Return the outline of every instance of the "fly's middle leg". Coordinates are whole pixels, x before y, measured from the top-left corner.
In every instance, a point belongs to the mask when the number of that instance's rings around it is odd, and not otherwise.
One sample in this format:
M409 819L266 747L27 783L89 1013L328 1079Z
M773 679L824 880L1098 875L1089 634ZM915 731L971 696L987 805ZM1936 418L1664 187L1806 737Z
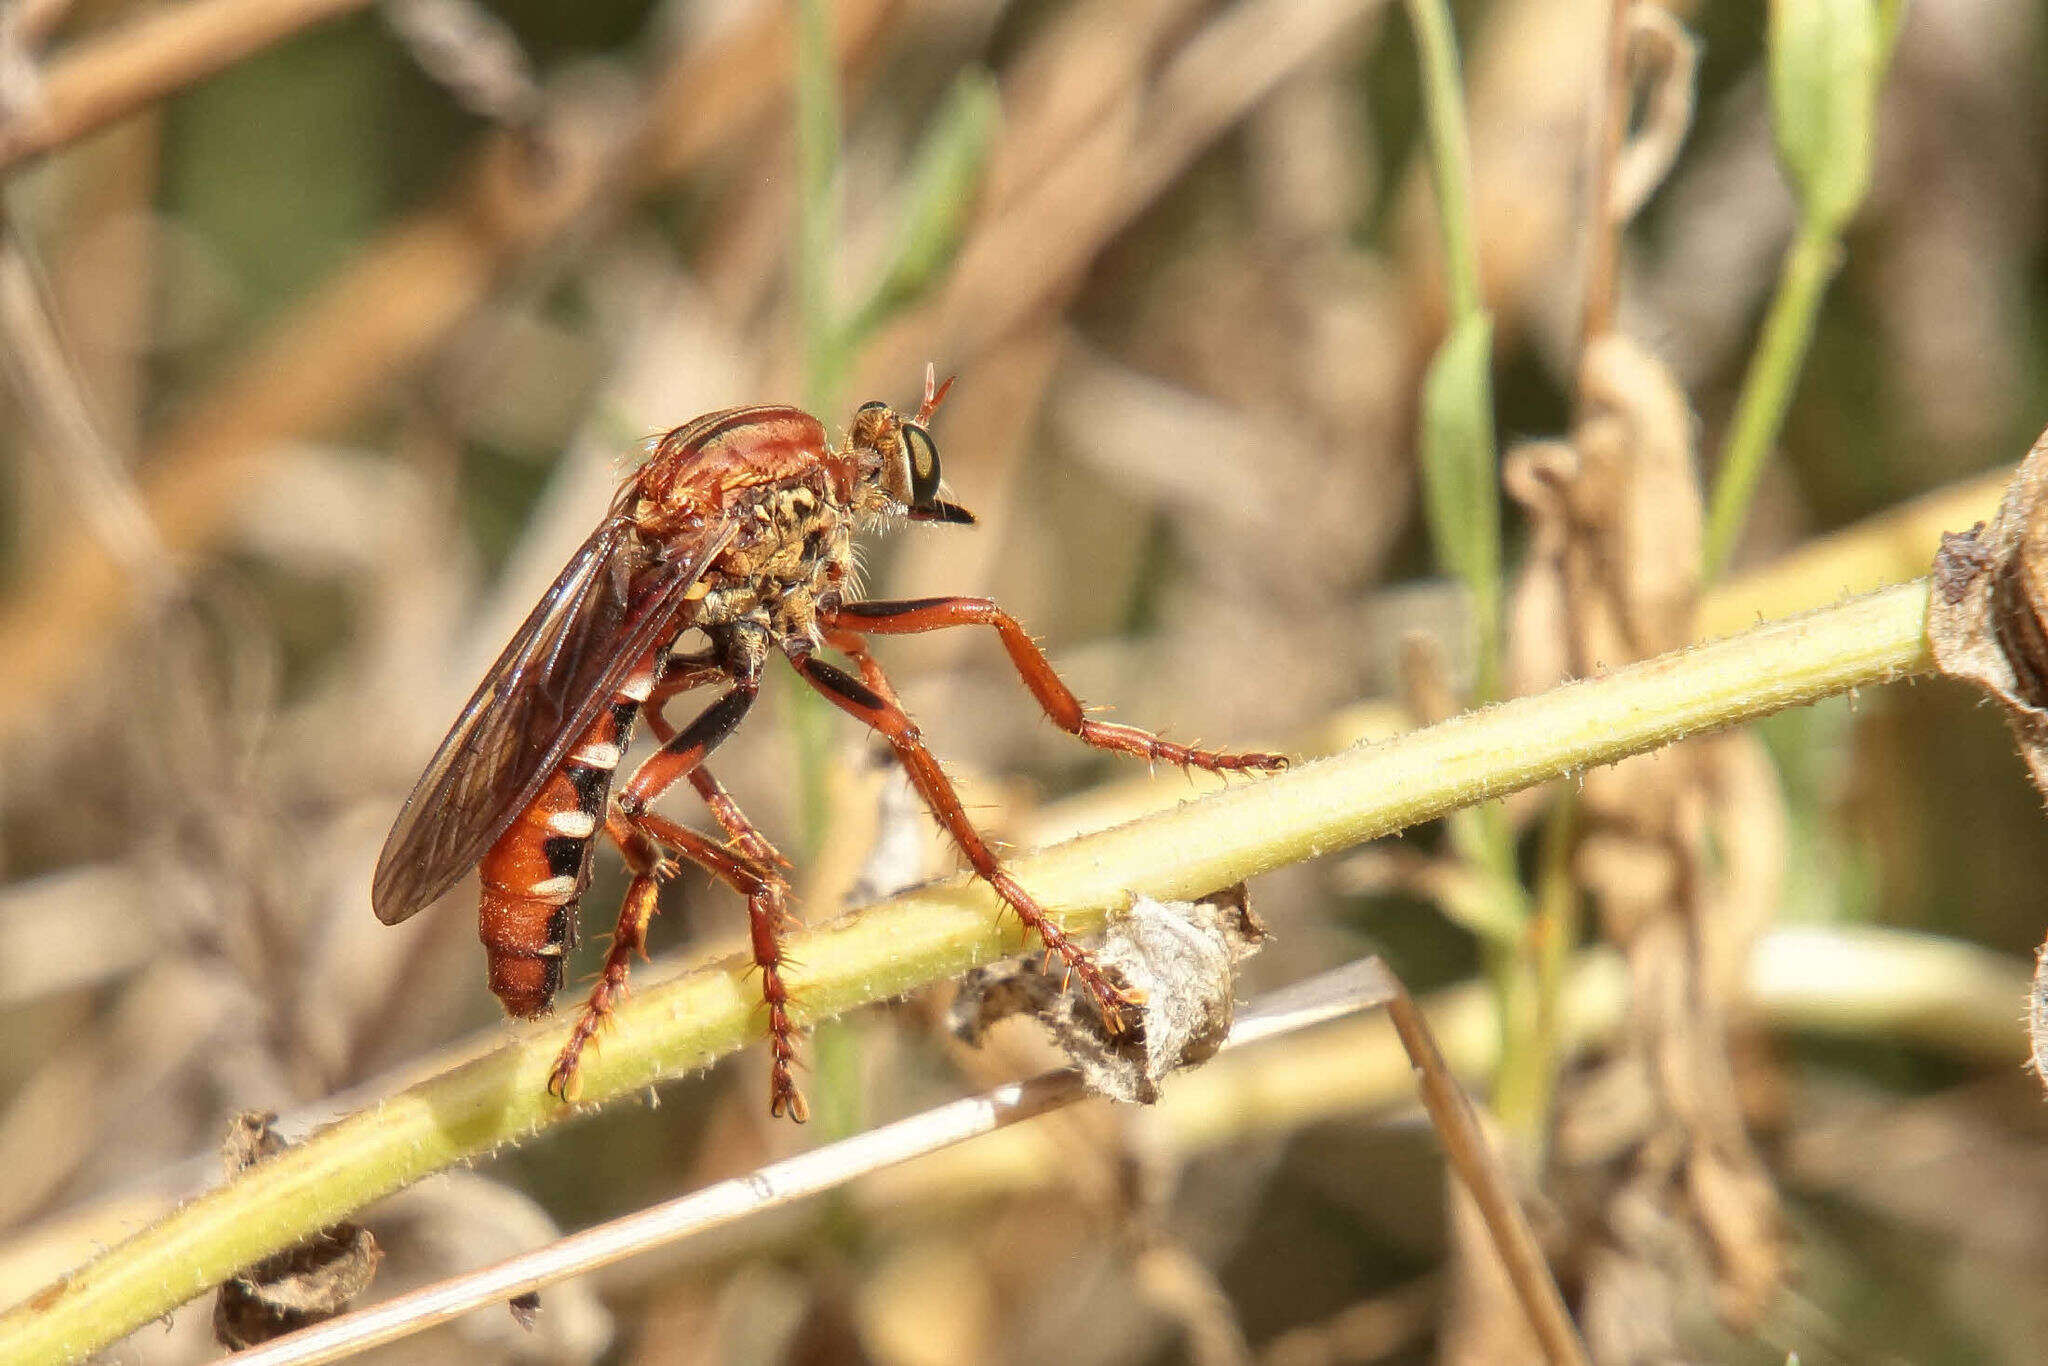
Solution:
M1080 946L1010 874L969 819L954 788L871 659L862 656L864 674L871 671L882 687L876 688L800 651L789 656L793 667L828 700L874 729L890 744L915 789L975 871L1089 993L1112 1034L1125 1029L1123 1009L1139 1003L1137 998L1110 980L1087 950Z

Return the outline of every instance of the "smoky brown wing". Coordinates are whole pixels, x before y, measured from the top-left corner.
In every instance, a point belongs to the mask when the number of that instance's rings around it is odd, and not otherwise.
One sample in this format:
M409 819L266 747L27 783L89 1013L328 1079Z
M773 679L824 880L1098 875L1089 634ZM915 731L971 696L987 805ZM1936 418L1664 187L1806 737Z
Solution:
M575 704L565 693L579 666L588 667L591 642L618 634L625 619L635 542L629 522L611 516L578 549L487 672L414 787L383 846L373 881L373 905L380 921L398 923L438 897L478 859L498 829L517 813L519 797L536 778Z
M489 846L531 800L581 732L595 719L634 662L664 637L681 632L690 605L685 595L731 534L720 527L662 557L649 548L628 520L614 514L584 542L491 667L423 773L385 841L372 882L373 907L380 921L394 925L431 903L478 863Z

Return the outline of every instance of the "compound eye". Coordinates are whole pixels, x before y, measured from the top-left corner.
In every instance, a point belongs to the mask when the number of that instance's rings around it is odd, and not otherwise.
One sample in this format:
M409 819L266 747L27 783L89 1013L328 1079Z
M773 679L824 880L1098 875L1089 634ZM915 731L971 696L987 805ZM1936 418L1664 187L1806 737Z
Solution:
M925 429L912 423L904 423L901 432L910 472L910 505L914 507L928 507L937 499L941 478L939 455L932 439Z
M862 404L856 411L856 415L872 413L880 413L888 411L888 406L884 401L875 400Z

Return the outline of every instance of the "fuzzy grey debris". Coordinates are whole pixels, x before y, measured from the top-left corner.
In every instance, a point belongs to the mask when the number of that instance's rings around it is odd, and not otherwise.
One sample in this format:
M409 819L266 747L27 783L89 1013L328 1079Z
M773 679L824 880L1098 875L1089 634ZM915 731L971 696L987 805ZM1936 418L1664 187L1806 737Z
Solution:
M1204 1061L1218 1051L1234 1019L1236 967L1269 937L1240 885L1196 901L1163 902L1140 896L1110 920L1094 957L1111 979L1141 1004L1132 1008L1120 1033L1112 1034L1085 993L1038 969L1035 955L980 968L964 977L949 1020L956 1035L977 1045L994 1022L1015 1014L1030 1013L1049 1030L1092 1090L1115 1099L1147 1105L1158 1100L1160 1080L1170 1071Z

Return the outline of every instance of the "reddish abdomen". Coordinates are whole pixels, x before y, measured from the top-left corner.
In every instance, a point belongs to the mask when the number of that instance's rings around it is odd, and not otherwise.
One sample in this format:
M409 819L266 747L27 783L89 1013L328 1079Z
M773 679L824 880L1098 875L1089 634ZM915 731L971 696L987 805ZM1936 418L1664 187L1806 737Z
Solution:
M479 935L486 949L489 987L511 1015L525 1019L546 1014L563 980L563 959L575 942L577 905L588 883L594 837L603 824L612 779L632 729L640 702L622 692L582 735L527 808L520 813L485 854L480 865Z

